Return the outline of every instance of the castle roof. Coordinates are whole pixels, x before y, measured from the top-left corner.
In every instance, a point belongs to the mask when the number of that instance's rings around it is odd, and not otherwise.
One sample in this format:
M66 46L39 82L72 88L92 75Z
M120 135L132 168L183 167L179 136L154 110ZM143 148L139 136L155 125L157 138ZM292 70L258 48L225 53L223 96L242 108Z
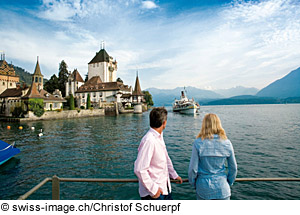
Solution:
M96 63L101 62L109 62L110 56L108 54L105 49L102 49L98 52L97 52L95 56L88 64Z
M12 65L11 66L4 60L0 60L0 73L1 75L5 75L16 76L15 73L15 71Z
M75 69L72 74L73 78L74 81L83 82L84 82L84 81L81 76L77 69Z
M10 88L6 89L4 92L3 91L1 95L0 93L0 98L15 97L21 97L22 95L22 91L28 89L27 85L26 87L22 88L20 87L14 88Z
M102 83L102 81L100 77L101 76L93 76L92 78L87 81L84 85L87 86L92 86Z
M102 82L100 77L98 76L94 76L78 89L76 92L77 93L91 92L108 91L119 90L131 92L131 87L128 87L128 85L124 85L123 83L119 82Z
M63 98L59 97L57 97L47 92L46 90L42 89L40 91L38 90L36 85L34 84L32 84L26 95L23 97L21 98L23 99L27 99L34 98L46 100L56 101L65 102L65 100Z
M143 94L141 89L139 79L137 75L136 79L135 86L134 90L132 94L134 96L144 96L144 94Z
M37 61L34 73L33 75L44 76L41 74L41 70L39 65L39 61L37 59Z

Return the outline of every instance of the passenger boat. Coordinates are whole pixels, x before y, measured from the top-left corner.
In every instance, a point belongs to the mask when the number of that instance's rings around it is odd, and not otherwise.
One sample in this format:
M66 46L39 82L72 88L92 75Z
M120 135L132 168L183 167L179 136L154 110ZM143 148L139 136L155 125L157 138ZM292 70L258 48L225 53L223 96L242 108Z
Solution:
M193 99L188 99L184 92L185 91L181 91L181 95L180 100L175 99L175 102L173 104L173 112L177 112L185 114L194 114L199 113L200 107L200 105Z
M0 165L1 165L17 154L20 153L20 150L15 147L15 141L13 144L9 144L1 140L0 141Z

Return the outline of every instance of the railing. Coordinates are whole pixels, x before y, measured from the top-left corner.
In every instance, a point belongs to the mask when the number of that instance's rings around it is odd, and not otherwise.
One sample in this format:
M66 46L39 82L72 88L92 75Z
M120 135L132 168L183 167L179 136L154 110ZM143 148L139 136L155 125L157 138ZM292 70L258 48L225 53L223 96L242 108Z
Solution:
M50 181L52 181L52 200L59 200L60 198L60 182L102 182L123 183L137 183L139 179L119 179L97 178L60 178L55 175L51 178L49 177L45 179L26 193L18 198L18 200L24 200L26 199L45 184ZM238 178L234 181L237 182L248 182L253 181L251 182L260 181L279 181L284 182L282 181L295 182L300 182L300 178ZM183 182L188 182L188 179L183 179ZM171 182L179 182L176 180L171 180Z

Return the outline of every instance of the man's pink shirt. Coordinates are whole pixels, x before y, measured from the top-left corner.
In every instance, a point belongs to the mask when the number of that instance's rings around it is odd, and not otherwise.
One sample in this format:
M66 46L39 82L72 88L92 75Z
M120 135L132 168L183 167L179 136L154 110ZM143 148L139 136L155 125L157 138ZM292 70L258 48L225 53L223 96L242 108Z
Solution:
M163 195L168 195L167 183L168 185L170 193L171 191L170 177L175 180L178 176L178 175L174 169L170 158L169 158L165 143L163 139L163 133L159 134L158 132L151 128L142 139L138 149L138 155L136 160L134 164L134 171L139 179L139 193L142 198L148 195L153 196L157 193L159 187L163 190Z

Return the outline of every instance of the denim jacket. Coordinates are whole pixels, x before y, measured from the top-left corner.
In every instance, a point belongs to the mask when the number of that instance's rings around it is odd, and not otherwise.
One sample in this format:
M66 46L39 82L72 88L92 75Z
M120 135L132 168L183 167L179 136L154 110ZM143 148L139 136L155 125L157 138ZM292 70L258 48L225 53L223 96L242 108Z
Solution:
M218 135L214 135L213 139L207 139L201 140L201 138L196 139L193 144L192 154L190 162L188 174L189 178L189 183L195 188L198 195L199 196L204 199L222 199L231 196L230 187L234 182L237 174L237 164L235 158L234 151L230 140L222 140ZM227 162L228 168L225 167L226 160Z

